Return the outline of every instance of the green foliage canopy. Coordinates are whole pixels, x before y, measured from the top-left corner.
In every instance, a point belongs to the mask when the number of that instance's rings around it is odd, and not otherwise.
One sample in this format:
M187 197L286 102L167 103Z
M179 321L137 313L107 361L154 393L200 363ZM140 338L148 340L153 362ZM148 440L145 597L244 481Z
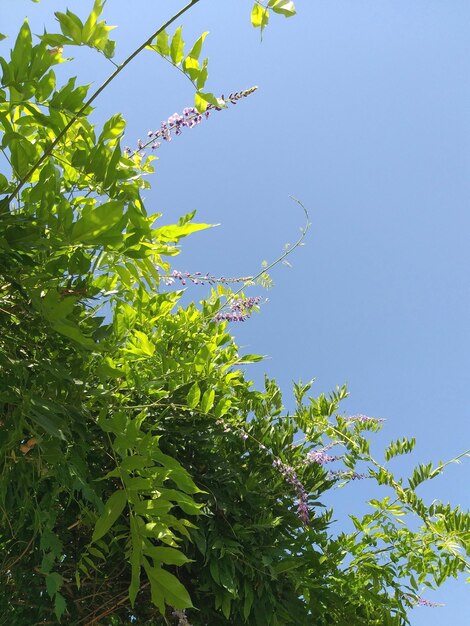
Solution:
M160 55L184 73L195 86L195 119L208 108L224 108L228 102L206 91L208 59L201 60L205 32L186 53L180 25L171 36L169 26L199 1L193 0L128 57L93 95L73 77L59 85L54 68L65 61L64 47L87 46L111 60L116 46L101 15L104 2L97 0L85 21L70 11L56 13L60 33L44 33L35 44L26 20L8 56L1 56L0 125L3 172L0 176L0 386L1 418L0 542L2 555L0 605L10 624L178 624L329 625L405 625L410 607L419 602L421 587L438 585L468 568L470 521L469 514L439 503L425 504L415 491L419 484L438 475L447 464L417 466L407 484L393 476L386 464L392 457L412 451L414 440L395 441L387 448L383 465L370 456L367 434L382 427L377 419L341 415L340 404L348 392L340 387L328 396L308 397L310 383L294 385L297 408L293 414L286 413L277 383L267 378L264 390L255 390L245 374L245 366L261 357L241 354L220 311L246 315L257 305L245 293L254 281L246 277L238 290L218 280L202 306L180 304L182 291L167 289L174 276L170 259L179 253L179 240L210 225L194 223L194 213L183 216L176 224L161 225L161 214L148 215L142 195L153 169L151 156L121 149L126 122L117 112L99 130L89 121L93 102L137 54L147 49ZM359 468L386 490L384 498L370 500L371 512L354 521L355 531L336 535L321 497L330 488L360 477ZM253 4L252 26L264 30L270 13L294 16L294 3L284 0ZM324 464L336 459L343 469L329 472ZM333 457L326 452L331 448L342 453Z

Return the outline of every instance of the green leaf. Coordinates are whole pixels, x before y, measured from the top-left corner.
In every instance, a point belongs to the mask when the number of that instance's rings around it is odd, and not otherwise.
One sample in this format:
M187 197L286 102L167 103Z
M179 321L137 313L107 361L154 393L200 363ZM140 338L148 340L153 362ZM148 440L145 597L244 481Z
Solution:
M164 226L154 230L155 237L160 241L165 242L177 242L182 238L199 231L218 226L218 224L192 223L186 223L182 225L172 225Z
M156 48L159 53L163 56L169 56L170 52L169 41L169 37L168 33L164 30L157 35L156 42Z
M142 540L138 529L138 525L135 517L133 514L130 518L131 539L132 545L132 549L130 561L131 565L131 582L129 588L129 599L132 607L133 607L140 587L140 580L142 560Z
M10 156L12 165L18 178L22 178L26 176L36 159L37 154L36 150L36 146L20 134L15 132L6 132L2 139L2 148L7 146L10 150Z
M214 415L217 419L221 417L227 413L231 405L231 400L225 397L220 400L219 401L216 406L214 411Z
M291 558L284 558L281 562L274 565L273 570L278 574L295 569L302 566L303 564L301 560L295 557Z
M181 551L174 548L166 547L156 547L152 545L148 545L145 551L148 556L151 556L155 563L162 564L180 566L191 561Z
M139 347L143 353L147 356L153 356L155 352L155 344L151 342L146 334L140 331L135 331L133 335L137 338Z
M66 14L59 12L55 12L55 16L59 22L62 32L65 36L70 37L75 45L80 45L82 42L82 33L83 25L81 21L78 16L67 10Z
M407 454L411 453L415 446L416 442L415 438L409 439L405 437L400 440L392 441L386 449L384 453L385 458L388 462L392 458L399 455Z
M114 226L118 225L123 216L124 205L123 201L112 200L95 208L95 207L84 209L82 217L76 221L73 225L71 233L71 242L80 242L86 244L93 244L100 243L100 239Z
M54 601L54 612L56 616L58 621L60 622L61 618L65 612L66 608L66 603L65 599L60 593L56 593Z
M32 46L32 38L29 26L26 18L20 30L13 49L11 53L11 64L14 77L19 83L27 78L27 72L31 58Z
M290 0L269 0L268 6L272 8L273 12L284 15L286 17L290 17L296 14L294 2Z
M127 501L127 493L123 490L119 490L113 493L104 506L104 511L97 521L95 527L92 537L92 541L96 542L106 534L120 516L126 505Z
M172 38L171 43L170 49L171 59L173 60L174 64L178 65L182 60L184 56L184 42L182 38L182 28L180 25L176 30Z
M52 572L46 576L46 588L48 593L51 598L56 594L63 584L63 577L56 572Z
M213 390L212 388L205 391L202 397L201 404L201 411L206 414L210 411L214 403L215 393L214 388Z
M161 602L162 598L168 604L178 609L184 609L193 607L189 594L180 581L172 574L160 567L150 567L147 562L146 572L149 578L151 585L152 599L155 590L160 606L156 604L163 614L164 610L162 612Z
M244 583L244 597L243 614L245 622L250 614L254 599L254 595L252 587L246 580Z
M266 8L260 6L259 4L255 3L253 6L251 14L251 22L254 28L260 28L263 30L267 26L269 19L269 10Z
M7 36L1 33L0 34L0 41L1 41L7 38Z
M52 323L52 328L63 335L72 339L84 347L91 350L98 349L98 346L92 338L84 335L77 324L71 320L64 319L60 320L57 320Z
M126 124L124 119L120 113L114 115L108 120L104 123L103 129L99 137L98 142L103 143L111 139L115 139L121 136L125 128Z
M200 72L199 64L198 60L189 56L184 59L183 63L183 67L184 71L190 78L193 81L197 80L199 76Z
M200 389L197 383L194 383L191 387L187 395L186 400L187 403L190 408L194 409L198 406L201 395Z
M169 512L174 505L170 502L163 498L158 497L153 499L147 500L143 500L133 505L133 508L135 512L141 515L154 516L158 516L163 515Z
M195 108L202 114L206 109L208 104L211 104L217 107L222 108L226 106L222 100L217 98L214 94L200 91L197 91L195 95Z
M0 172L0 193L6 192L7 191L9 187L9 183L7 178L2 174Z
M56 85L56 77L54 72L55 71L51 70L41 78L38 83L36 90L36 97L39 102L44 102L50 96Z
M260 355L253 354L249 354L241 357L238 362L244 364L249 363L253 363L258 362L264 360L264 357Z
M198 60L201 53L203 43L206 37L209 34L207 30L200 36L193 46L191 50L187 56L197 60Z

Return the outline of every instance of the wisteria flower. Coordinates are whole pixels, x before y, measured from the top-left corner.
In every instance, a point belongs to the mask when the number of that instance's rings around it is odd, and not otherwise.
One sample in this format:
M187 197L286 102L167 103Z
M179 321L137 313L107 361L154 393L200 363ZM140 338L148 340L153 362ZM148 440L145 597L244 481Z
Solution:
M346 416L344 419L349 422L371 423L379 423L385 421L384 418L378 418L366 416L367 415L357 414L359 415Z
M142 156L142 150L149 146L154 150L160 147L160 143L157 139L162 139L166 142L171 142L173 135L177 136L181 134L184 128L193 128L209 117L212 110L219 111L228 104L236 104L239 100L252 94L258 87L253 87L247 90L232 93L226 98L222 95L220 99L221 106L216 106L213 104L208 104L206 111L203 115L194 107L187 107L183 109L182 114L176 112L166 120L162 121L158 130L149 130L147 134L148 142L143 142L140 138L137 143L137 148L133 154L140 153ZM132 150L127 146L124 151L128 156L132 156Z
M316 463L320 465L324 465L331 462L338 460L342 457L340 456L336 456L327 454L325 449L321 449L308 452L305 458L305 463Z
M283 463L280 459L274 459L273 466L278 470L288 483L294 487L297 497L297 514L304 525L309 525L310 517L308 506L308 496L305 488L298 477L293 467Z
M242 298L233 300L229 303L230 311L220 311L213 316L213 321L219 322L224 321L245 321L250 316L252 309L260 303L261 299L259 296L254 297Z

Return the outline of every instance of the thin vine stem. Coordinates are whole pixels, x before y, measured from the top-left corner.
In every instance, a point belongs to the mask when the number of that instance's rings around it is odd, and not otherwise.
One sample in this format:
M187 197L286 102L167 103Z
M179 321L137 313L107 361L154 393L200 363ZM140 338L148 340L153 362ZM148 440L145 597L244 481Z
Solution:
M280 263L281 263L293 252L302 245L305 238L311 225L308 211L302 202L293 196L288 197L300 205L305 215L306 219L305 225L301 229L301 234L297 241L273 261L263 268L255 275L250 279L249 284L254 283L271 269ZM218 313L231 303L247 286L246 282L242 287L230 294L230 298L217 309L216 311L212 312L210 316L206 316L205 320L211 319Z

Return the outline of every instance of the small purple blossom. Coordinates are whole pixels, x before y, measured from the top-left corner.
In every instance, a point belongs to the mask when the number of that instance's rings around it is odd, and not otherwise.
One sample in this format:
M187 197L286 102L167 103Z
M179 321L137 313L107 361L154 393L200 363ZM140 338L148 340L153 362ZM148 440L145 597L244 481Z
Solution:
M196 284L205 285L206 283L210 285L218 284L245 283L253 281L253 276L231 277L223 277L225 276L217 277L207 273L203 275L201 272L196 272L192 273L186 272L182 272L178 270L173 270L171 274L167 276L162 276L162 278L168 286L172 284L178 279L182 284L186 284L186 280Z
M289 484L293 486L296 492L297 498L297 513L304 525L308 525L310 520L308 505L308 497L305 488L299 479L293 467L283 463L280 459L274 459L272 466L277 469Z
M162 139L167 142L172 141L172 132L177 136L181 134L184 128L192 128L196 126L209 117L211 110L215 110L219 111L229 103L236 105L237 101L250 95L258 88L254 87L247 90L231 93L226 99L223 95L220 99L221 101L221 106L216 106L209 103L204 114L202 114L194 107L187 107L183 109L182 114L176 112L166 120L162 121L158 130L149 130L147 134L149 141L145 143L139 139L136 152L139 152L150 144L153 150L160 146L160 143L155 140ZM132 151L125 149L126 154L129 155Z
M316 463L322 465L335 461L342 457L338 456L328 455L324 448L317 450L308 452L305 458L305 462L310 464L311 463Z
M345 419L349 422L371 423L379 423L384 421L384 419L382 418L378 418L366 416L366 415L359 414L357 415L347 416Z
M340 470L336 471L328 471L328 479L340 479L359 480L369 478L369 475L364 473L358 473L351 470Z
M421 597L417 597L410 594L405 594L406 598L415 606L421 606L432 607L432 608L445 606L445 604L432 602L426 599Z
M260 303L261 299L258 295L254 297L242 298L233 300L229 303L230 311L220 311L213 316L213 321L219 322L224 321L245 321L250 315L251 310Z
M424 598L420 597L417 600L417 605L421 606L432 607L436 607L445 606L444 604L432 602Z

